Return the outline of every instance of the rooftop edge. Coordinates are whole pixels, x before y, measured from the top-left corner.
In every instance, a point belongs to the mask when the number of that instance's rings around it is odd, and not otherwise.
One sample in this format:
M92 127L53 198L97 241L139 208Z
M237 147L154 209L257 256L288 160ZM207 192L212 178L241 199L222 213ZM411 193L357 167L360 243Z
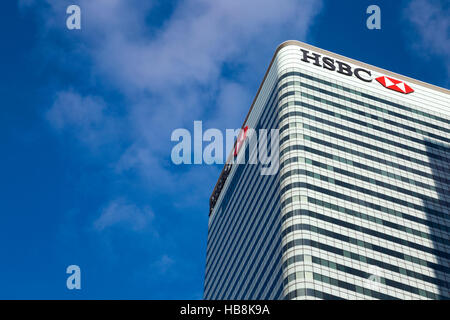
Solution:
M354 64L369 69L376 71L383 74L425 87L450 95L450 90L412 78L381 68L356 60L316 47L297 40L288 40L281 43L276 49L255 96L243 124L241 128L244 128L248 118L258 97L270 69L276 57L281 49L288 46L293 45L312 50L328 56L334 57L340 60ZM233 154L233 149L232 149L223 168L216 184L210 197L210 209L209 216L212 212L216 202L220 196L221 190L231 169L231 165L229 162Z

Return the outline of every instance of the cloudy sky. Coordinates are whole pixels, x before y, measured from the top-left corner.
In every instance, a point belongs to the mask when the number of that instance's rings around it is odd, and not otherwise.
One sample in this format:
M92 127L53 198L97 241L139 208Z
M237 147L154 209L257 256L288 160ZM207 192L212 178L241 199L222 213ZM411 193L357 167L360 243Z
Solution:
M121 0L18 0L1 2L0 32L2 43L0 54L0 87L2 98L0 113L0 298L75 298L198 299L202 297L208 214L208 200L222 166L195 165L176 166L171 161L171 132L177 128L192 129L194 120L202 120L204 128L240 128L277 45L288 39L300 40L322 48L439 86L450 88L450 4L446 0L378 1L288 0L199 0L165 1ZM73 292L66 288L66 267L73 264L79 265L82 273L82 290ZM66 9L72 3L81 7L81 30L68 30ZM381 8L381 30L368 30L366 8L375 3Z

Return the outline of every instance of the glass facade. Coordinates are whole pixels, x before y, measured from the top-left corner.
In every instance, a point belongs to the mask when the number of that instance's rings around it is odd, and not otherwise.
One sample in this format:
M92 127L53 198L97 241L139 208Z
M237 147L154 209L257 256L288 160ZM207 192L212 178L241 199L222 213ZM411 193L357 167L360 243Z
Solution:
M282 299L281 244L280 232L281 224L279 182L279 175L265 176L259 174L259 165L237 164L234 167L234 175L228 178L230 192L226 193L220 202L216 204L214 220L209 229L207 255L205 285L205 299L251 299L255 297L263 299ZM271 95L270 99L255 128L278 128L278 123L277 113L272 111L278 101L276 93ZM249 152L248 147L244 152Z
M260 176L257 165L245 164L233 166L210 213L204 297L208 299L450 299L450 102L448 90L431 88L411 79L407 79L416 91L408 95L388 90L375 82L365 83L301 61L299 47L321 50L301 43L293 43L277 51L246 121L256 128L279 128L280 171L274 176ZM357 61L351 61L352 65L360 66ZM328 56L343 58L327 52ZM434 103L441 109L432 109Z

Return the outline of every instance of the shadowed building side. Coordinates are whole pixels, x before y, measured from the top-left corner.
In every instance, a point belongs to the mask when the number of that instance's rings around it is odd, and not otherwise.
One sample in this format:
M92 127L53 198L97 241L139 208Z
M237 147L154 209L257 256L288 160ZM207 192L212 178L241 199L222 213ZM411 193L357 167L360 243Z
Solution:
M435 250L445 252L450 256L450 163L450 145L429 139L425 139L424 144L429 155L429 162L434 181L438 201L436 202L424 199L424 204L428 221L444 226L443 228L430 227L430 235ZM436 262L438 266L441 266L441 270L435 270L435 276L439 291L440 299L450 299L450 261L449 257L442 257L442 255L436 255ZM448 159L446 162L438 161L437 156Z

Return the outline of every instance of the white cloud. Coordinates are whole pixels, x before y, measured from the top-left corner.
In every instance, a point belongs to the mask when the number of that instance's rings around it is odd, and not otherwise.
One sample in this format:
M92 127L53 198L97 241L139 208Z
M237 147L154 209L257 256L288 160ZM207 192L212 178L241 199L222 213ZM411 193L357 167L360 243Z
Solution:
M413 31L417 32L417 36L414 39L413 46L420 49L418 51L425 55L436 55L443 59L444 59L448 74L450 77L450 7L446 1L437 1L415 0L409 3L404 13L406 18L413 26ZM413 32L409 32L410 36L416 34Z
M91 96L83 96L71 90L63 91L57 93L55 100L51 108L47 112L45 116L54 129L60 132L69 132L86 145L94 148L107 141L111 141L114 137L114 125L115 120L107 114L107 106L101 97Z
M245 55L251 43L268 43L278 35L283 34L287 28L296 30L299 38L303 38L314 14L320 5L319 1L303 0L305 1L287 0L282 2L254 0L247 1L219 0L214 1L204 0L190 0L181 2L164 28L153 38L147 38L141 10L134 10L131 5L125 5L125 1L82 1L81 6L85 12L106 12L94 26L98 29L86 31L87 37L93 37L97 45L92 52L98 66L117 81L120 86L130 89L144 88L154 92L160 92L175 85L185 87L190 84L207 84L219 78L222 63L230 59L242 60L241 55ZM131 27L128 21L142 21L141 26L134 22ZM104 38L98 39L98 34L104 34ZM130 37L130 30L135 35Z
M167 164L173 144L170 140L171 130L181 127L190 128L194 120L205 120L206 125L221 128L240 128L262 76L277 45L289 37L301 40L306 37L308 28L321 7L321 1L313 0L251 0L247 1L227 0L188 0L179 2L170 17L157 32L149 32L146 17L153 8L147 1L143 8L141 0L81 0L77 3L82 9L82 31L75 37L57 17L64 14L68 1L47 1L53 12L45 14L45 30L60 30L61 36L74 47L70 57L73 62L77 53L91 62L86 64L90 76L108 85L110 90L115 90L123 94L127 106L122 119L111 119L100 101L98 107L91 107L93 115L86 115L86 125L77 121L81 118L76 112L84 113L84 107L78 107L73 113L57 99L50 112L53 125L57 127L61 123L79 127L80 134L74 130L74 135L84 142L96 137L95 144L109 144L121 133L130 137L130 143L115 160L116 175L130 170L137 170L149 183L149 191L163 191L162 186L170 186L164 192L183 194L177 181L193 179L195 174L206 175L211 184L204 183L195 187L202 189L197 194L209 193L217 177L218 170L203 170L203 174L194 166L186 170L182 175L170 172ZM237 75L224 78L223 66L230 63L236 66ZM92 104L89 97L79 97L79 105ZM54 52L59 52L60 44L50 42L46 45L55 48ZM105 124L107 129L99 135L98 124ZM71 68L71 63L64 63L64 68ZM186 184L192 189L191 183L199 180L195 179ZM60 61L68 61L63 53Z
M238 128L242 125L243 118L249 107L249 96L255 95L243 83L249 79L256 80L253 75L244 78L241 83L223 81L221 71L223 64L230 61L241 63L243 70L264 70L274 49L273 39L287 40L280 36L287 27L297 30L298 37L302 38L306 35L307 27L320 5L319 1L285 1L282 5L277 1L193 1L184 1L177 9L162 31L152 39L145 39L145 28L138 28L135 37L131 39L120 32L110 36L102 41L102 45L93 52L93 58L101 72L111 78L130 96L136 96L136 92L149 92L152 96L148 99L142 99L129 108L137 138L132 149L144 149L153 156L160 159L169 153L171 145L169 141L170 132L176 127L190 127L193 120L203 120L208 110L213 116L211 124L220 127ZM143 165L140 151L136 158L130 162ZM263 47L269 55L263 56L254 54L261 51L258 46ZM145 175L155 171L156 166L145 168ZM214 104L213 92L218 99L218 105ZM127 158L131 160L131 154L127 151ZM248 105L243 106L242 98Z
M154 216L153 212L148 207L144 208L140 208L133 204L129 203L123 199L116 199L108 204L103 210L99 218L94 222L94 226L97 230L101 231L107 228L117 225L124 227L130 227L132 230L137 231L143 230L149 228Z
M159 273L164 274L172 267L175 262L173 259L166 254L163 254L154 264L154 266Z

